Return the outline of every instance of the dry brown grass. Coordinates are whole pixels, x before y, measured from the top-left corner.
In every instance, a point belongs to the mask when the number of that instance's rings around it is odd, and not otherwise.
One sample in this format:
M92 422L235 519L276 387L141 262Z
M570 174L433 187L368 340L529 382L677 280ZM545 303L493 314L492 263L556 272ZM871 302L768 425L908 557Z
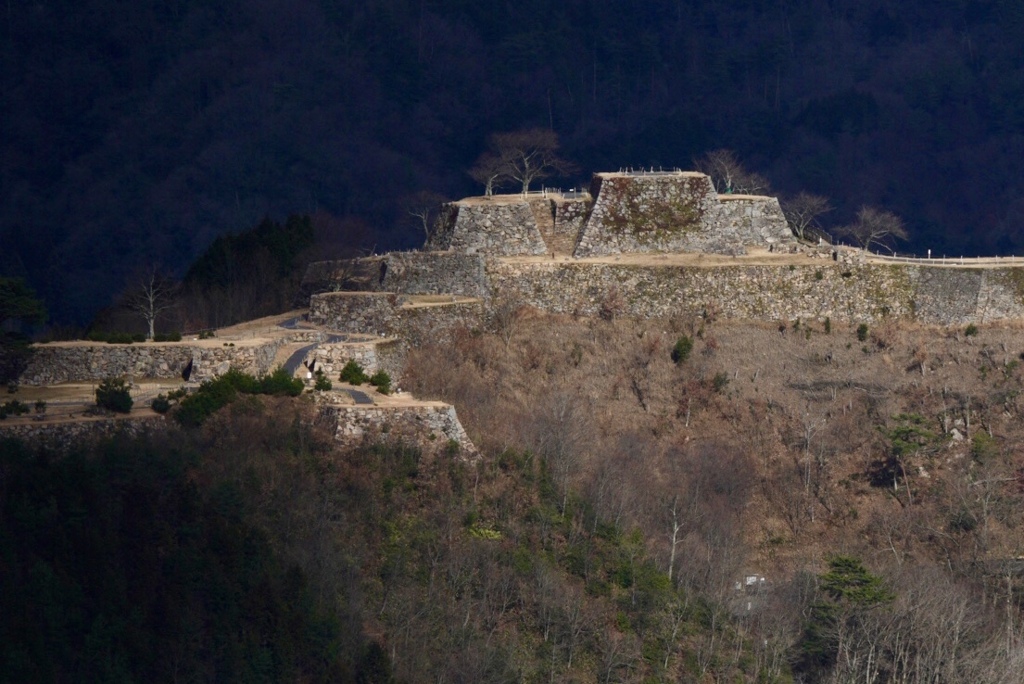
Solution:
M926 519L933 530L947 530L952 508L969 505L950 494L969 472L981 467L970 460L970 439L955 443L945 438L908 460L910 501L902 482L896 492L869 485L866 472L889 448L885 433L900 422L893 417L910 412L924 417L927 429L939 436L955 427L961 433L991 432L1000 448L1002 468L1013 471L1019 459L1022 374L1018 365L1024 346L1017 326L981 326L976 337L964 337L961 330L889 323L872 327L868 341L858 342L855 326L834 324L829 335L822 324L712 323L695 318L655 321L573 319L535 314L524 316L507 346L495 336L464 333L451 347L416 349L410 359L406 385L421 395L453 402L471 435L486 452L530 447L552 397L569 396L586 408L593 440L574 464L574 486L589 491L610 465L628 457L632 465L618 486L631 493L630 515L637 525L651 519L651 501L665 491L669 459L696 444L722 444L747 455L758 484L741 517L749 565L778 572L842 549L886 563L913 558L937 558L943 551L928 541L928 528L918 524L912 532L879 532L877 521L897 515ZM987 520L989 553L1010 543L1013 514ZM671 348L681 334L697 334L690 360L677 366L670 359ZM1011 486L1000 495L1017 496Z

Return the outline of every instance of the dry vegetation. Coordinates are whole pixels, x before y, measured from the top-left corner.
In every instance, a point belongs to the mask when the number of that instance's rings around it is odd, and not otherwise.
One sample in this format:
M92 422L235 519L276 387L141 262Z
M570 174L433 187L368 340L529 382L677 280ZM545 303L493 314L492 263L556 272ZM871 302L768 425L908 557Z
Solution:
M564 504L578 494L593 506L594 518L640 532L647 551L678 588L695 592L733 616L738 597L733 584L746 575L765 575L770 591L756 600L752 620L777 620L771 631L778 652L758 654L794 665L811 682L825 677L823 666L797 662L814 579L837 554L862 560L899 598L885 609L890 631L862 616L860 630L888 640L897 634L922 646L971 629L973 641L961 645L960 661L939 675L941 681L1007 681L1019 638L1022 470L1020 414L1024 342L1016 326L944 329L886 322L859 335L855 326L789 321L771 325L718 322L706 313L662 321L573 320L520 309L495 321L498 335L464 331L452 343L414 350L404 385L420 396L454 402L471 436L487 455L525 449L543 458ZM859 647L846 643L829 666L829 676L856 675L869 682L896 679L897 664L873 680L862 661L841 661ZM671 350L681 336L694 340L688 359L673 364ZM975 617L939 626L937 621L969 606ZM982 663L996 669L982 677Z

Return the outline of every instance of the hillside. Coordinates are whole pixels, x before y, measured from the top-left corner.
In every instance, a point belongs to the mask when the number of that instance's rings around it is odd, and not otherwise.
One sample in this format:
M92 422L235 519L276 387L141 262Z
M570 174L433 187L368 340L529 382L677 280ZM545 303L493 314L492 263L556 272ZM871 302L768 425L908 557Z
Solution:
M751 325L698 319L639 322L554 318L521 311L506 338L468 333L451 346L418 349L409 363L413 391L455 402L471 436L488 454L526 448L543 457L565 502L579 494L593 509L595 518L641 532L646 550L681 589L700 595L727 614L745 596L733 587L747 576L764 576L768 590L737 613L740 633L755 643L773 642L803 681L818 681L836 660L817 670L806 662L806 619L814 594L812 578L827 571L834 555L857 558L882 577L897 597L877 615L858 617L862 640L839 648L879 648L883 677L868 681L891 681L901 670L887 640L909 639L912 651L930 641L948 650L962 630L975 630L970 644L961 644L963 660L939 678L948 681L988 681L982 666L1005 667L1020 655L988 639L1015 633L1019 602L1021 346L1017 328L943 329L887 324L861 332L846 326ZM686 336L694 342L688 358L677 365L670 358L677 339ZM865 666L838 661L837 674Z
M524 307L493 311L489 331L464 327L420 340L409 352L400 384L419 398L452 402L479 453L433 434L416 444L383 427L357 447L342 446L308 399L242 396L198 428L164 428L147 436L80 445L65 456L0 442L0 580L6 588L0 606L9 619L0 651L0 669L14 680L57 681L70 676L98 680L425 682L778 682L870 681L1017 682L1021 660L1021 402L1023 342L1017 325L942 328L890 321L868 327L824 322L749 323L721 320L714 311L668 319L559 317Z

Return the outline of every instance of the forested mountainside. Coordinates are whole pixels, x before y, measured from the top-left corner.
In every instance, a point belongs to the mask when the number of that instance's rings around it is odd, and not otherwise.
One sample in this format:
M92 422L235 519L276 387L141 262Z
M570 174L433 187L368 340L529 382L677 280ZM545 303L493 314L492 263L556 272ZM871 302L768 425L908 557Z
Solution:
M0 13L0 273L28 278L58 322L86 323L140 265L161 264L178 275L216 236L252 228L266 215L279 221L291 213L320 213L341 239L377 249L412 246L422 239L400 200L424 190L454 198L479 191L465 174L492 133L541 126L555 131L581 176L554 180L567 186L586 182L590 172L629 166L686 166L709 149L729 148L784 195L803 189L833 198L832 223L848 222L862 204L884 207L906 218L914 250L964 254L1021 252L1022 31L1024 11L1012 0L786 2L594 1L483 3L443 0L352 2L348 0L170 1L127 5L106 0L78 2L9 2Z
M481 455L469 459L455 443L416 448L382 432L360 449L340 449L311 422L304 400L248 397L229 405L199 428L156 440L118 440L62 456L5 443L0 448L0 548L4 622L0 669L12 681L56 681L68 676L121 680L433 682L785 682L870 681L1017 682L1021 663L1021 348L1017 329L981 326L944 330L888 324L870 328L795 321L777 326L715 322L713 312L661 321L578 320L522 312L505 318L496 335L466 329L449 344L423 346L410 357L404 386L454 402Z

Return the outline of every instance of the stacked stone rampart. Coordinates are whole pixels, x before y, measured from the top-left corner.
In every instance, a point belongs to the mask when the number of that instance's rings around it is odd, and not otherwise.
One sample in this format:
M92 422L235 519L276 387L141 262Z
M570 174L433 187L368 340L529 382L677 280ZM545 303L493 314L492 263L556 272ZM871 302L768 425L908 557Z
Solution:
M412 294L444 294L457 293L469 296L483 296L484 259L481 255L452 252L396 252L382 257L380 272L375 290Z
M450 331L460 327L479 327L484 315L484 303L476 299L467 299L449 302L416 303L407 298L391 293L332 293L315 294L311 299L309 316L312 323L343 332L378 334L400 337L411 345L441 339Z
M571 238L574 244L578 239L588 217L592 206L592 201L590 197L574 199L557 199L553 200L555 208L555 234L564 235Z
M270 342L255 344L240 343L236 346L206 347L196 347L193 359L193 366L189 381L200 382L212 379L226 372L232 367L258 377L271 371L276 354L284 340L276 340Z
M102 439L120 435L136 437L150 431L165 429L166 425L164 417L159 415L83 419L56 422L52 421L22 423L0 422L0 437L19 439L35 446L39 446L62 453L80 445L85 441Z
M547 253L547 249L527 200L510 200L503 198L499 200L483 199L466 200L445 205L435 230L427 244L429 250L445 250L470 254L482 254L507 256L520 255L542 255Z
M575 251L577 257L603 256L626 253L663 253L696 252L728 254L744 254L749 246L772 247L796 244L776 199L757 196L739 196L726 198L718 195L709 177L696 171L646 175L611 173L595 174L591 190L595 201Z
M336 379L347 362L354 361L360 365L368 375L381 370L386 371L394 383L400 382L405 360L405 346L402 341L395 339L390 340L349 343L330 343L320 344L309 352L302 362L313 371L321 371L329 378Z
M744 246L756 246L785 249L797 244L777 198L765 196L743 195L718 195L719 201L717 223L711 226L711 230L720 235L723 241Z
M1024 318L1024 269L956 269L911 265L846 265L827 262L819 266L799 265L691 267L572 263L515 264L496 260L489 263L488 276L491 287L538 309L555 313L595 316L606 313L609 307L617 307L619 314L644 318L661 317L708 310L730 319L773 321L794 319L873 322L886 318L903 318L930 324L955 325Z
M28 367L18 381L29 386L58 384L67 382L98 381L112 377L166 379L183 380L187 370L190 382L201 382L217 376L234 367L251 374L260 375L271 371L276 353L282 344L301 341L315 342L324 338L324 332L311 331L296 331L277 339L256 342L244 341L204 344L186 342L172 343L143 343L127 345L112 345L104 343L56 343L36 345Z
M555 313L594 316L612 313L643 318L668 317L710 310L725 318L759 320L825 319L859 321L873 321L886 316L910 316L913 312L913 290L906 269L876 265L843 272L835 266L741 266L697 267L570 263L542 264L513 264L494 261L490 265L488 274L493 288L538 309Z
M334 429L336 439L341 443L352 446L383 441L417 444L428 449L449 452L453 444L458 452L450 454L471 457L478 453L460 422L454 408L449 405L427 405L400 407L350 407L329 404L321 407L317 422Z

